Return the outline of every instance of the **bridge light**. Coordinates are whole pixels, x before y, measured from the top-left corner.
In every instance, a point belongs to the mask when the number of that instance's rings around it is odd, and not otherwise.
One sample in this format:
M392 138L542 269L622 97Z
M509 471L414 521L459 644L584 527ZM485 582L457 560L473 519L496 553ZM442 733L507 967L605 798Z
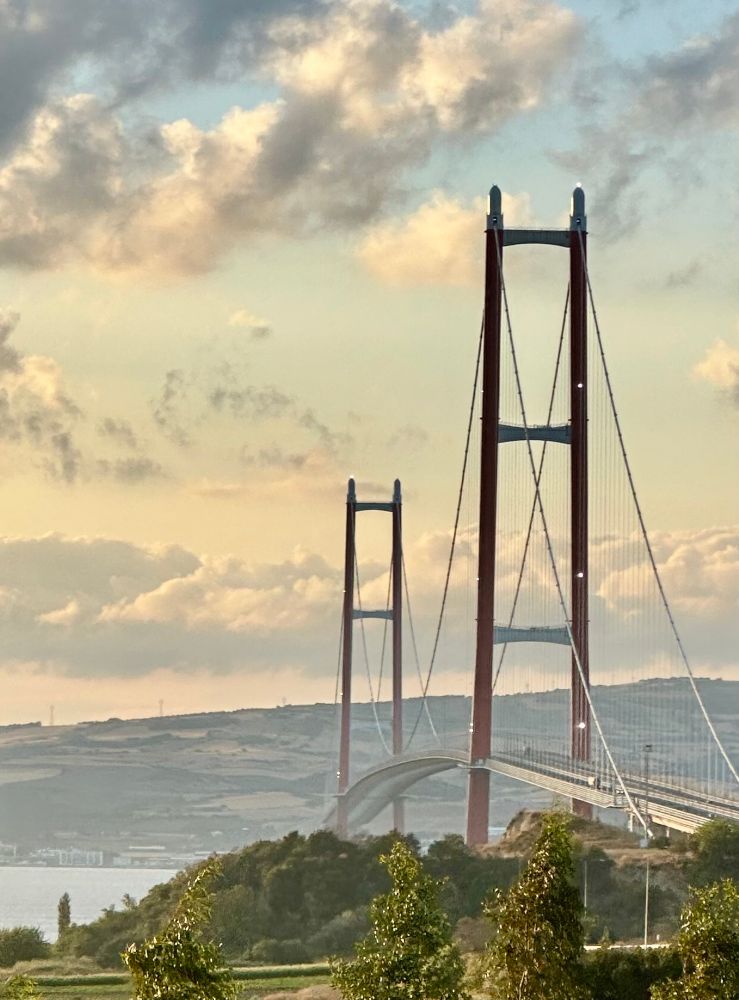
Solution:
M586 724L584 721L580 721L577 725L577 729L583 730L586 728Z
M584 578L584 573L581 571L580 571L576 573L577 578Z

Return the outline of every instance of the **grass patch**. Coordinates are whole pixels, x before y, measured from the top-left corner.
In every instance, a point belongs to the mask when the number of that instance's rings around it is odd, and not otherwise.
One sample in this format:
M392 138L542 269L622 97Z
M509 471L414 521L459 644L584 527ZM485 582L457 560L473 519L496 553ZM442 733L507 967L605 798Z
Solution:
M251 1000L276 991L297 991L306 987L328 984L330 977L328 963L319 963L308 965L234 968L234 978L241 984L239 1000ZM130 977L124 973L98 973L88 975L39 975L35 977L42 997L49 1000L130 1000L132 989Z

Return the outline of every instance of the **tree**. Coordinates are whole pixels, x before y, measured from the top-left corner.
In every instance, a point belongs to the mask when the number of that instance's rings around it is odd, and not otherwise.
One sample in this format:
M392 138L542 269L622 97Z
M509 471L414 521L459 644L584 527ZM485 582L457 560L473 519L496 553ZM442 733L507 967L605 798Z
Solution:
M574 879L573 843L567 817L560 813L552 813L545 816L530 859L520 878L505 896L498 890L484 911L494 926L495 934L481 962L481 979L491 995L498 1000L579 1000L588 996L583 977L582 960L584 941L582 921L583 909Z
M61 940L69 930L71 925L71 906L69 893L65 892L60 898L58 902L58 915L57 919L58 935L58 939Z
M458 950L452 941L450 925L438 902L439 883L424 873L420 861L403 841L395 843L389 855L381 858L391 878L391 891L375 898L370 907L371 931L356 947L356 958L352 961L333 960L332 965L332 981L346 1000L467 1000L467 994L463 987L464 963Z
M677 949L683 964L682 978L657 985L652 992L652 1000L739 1000L739 886L729 878L702 889L693 889L681 919L681 926L677 941Z
M695 886L704 886L718 881L723 878L729 877L739 881L739 824L720 819L714 819L700 826L690 839L690 846L695 855L688 867L688 875L690 883Z
M133 978L135 1000L234 1000L237 990L231 972L224 968L220 948L214 942L202 940L202 932L210 917L213 897L210 886L221 871L220 863L214 858L201 868L189 881L168 923L160 933L139 945L135 943L129 945L122 956Z

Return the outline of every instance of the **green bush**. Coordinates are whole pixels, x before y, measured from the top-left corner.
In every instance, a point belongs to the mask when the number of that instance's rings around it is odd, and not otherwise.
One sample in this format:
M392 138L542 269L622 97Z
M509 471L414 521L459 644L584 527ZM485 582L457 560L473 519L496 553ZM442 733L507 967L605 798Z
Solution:
M681 969L680 959L672 949L639 949L601 948L596 951L588 953L585 960L585 980L593 996L599 1000L650 1000L652 986L668 978L679 976Z
M35 927L18 926L13 928L0 930L0 967L8 968L14 966L18 962L47 957L50 952L50 945L45 940L39 928Z
M275 963L287 965L305 963L308 959L308 950L303 942L298 939L279 940L275 939L263 939L255 944L251 950L250 956L252 961L266 964Z
M36 981L29 977L24 975L15 975L0 985L0 996L1 1000L41 1000Z

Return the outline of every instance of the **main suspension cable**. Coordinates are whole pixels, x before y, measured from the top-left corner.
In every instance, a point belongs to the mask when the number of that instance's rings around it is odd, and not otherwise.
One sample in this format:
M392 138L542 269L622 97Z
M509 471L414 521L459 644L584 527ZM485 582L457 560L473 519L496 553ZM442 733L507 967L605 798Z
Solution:
M422 700L426 698L436 660L447 600L454 557L466 476L470 446L482 352L485 319L483 310L479 337L472 394L467 427L463 460L452 535L441 604L428 672L422 688ZM423 712L423 703L419 709L410 735L406 744L406 750L410 745L418 728Z
M670 607L658 568L638 497L617 409L608 367L585 255L582 251L582 256L590 305L595 327L599 353L603 369L612 414L622 456L637 517L656 585L692 689L711 734L733 778L739 785L739 776L718 735L697 686L695 677ZM582 235L578 229L581 248L583 248Z

